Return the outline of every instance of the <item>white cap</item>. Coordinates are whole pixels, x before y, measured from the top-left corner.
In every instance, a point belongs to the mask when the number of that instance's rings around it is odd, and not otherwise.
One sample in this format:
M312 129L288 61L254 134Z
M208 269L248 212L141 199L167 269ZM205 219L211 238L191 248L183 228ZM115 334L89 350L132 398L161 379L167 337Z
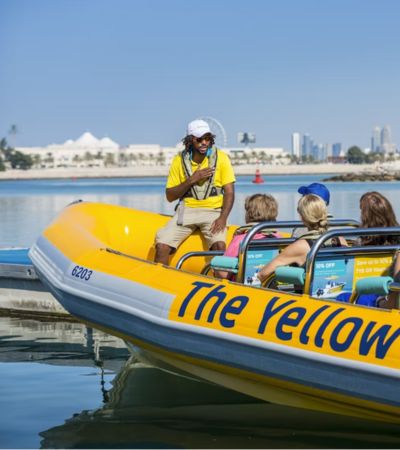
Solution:
M207 133L211 133L208 123L203 120L199 119L196 119L188 124L187 129L187 135L191 135L196 137L199 138L203 136Z

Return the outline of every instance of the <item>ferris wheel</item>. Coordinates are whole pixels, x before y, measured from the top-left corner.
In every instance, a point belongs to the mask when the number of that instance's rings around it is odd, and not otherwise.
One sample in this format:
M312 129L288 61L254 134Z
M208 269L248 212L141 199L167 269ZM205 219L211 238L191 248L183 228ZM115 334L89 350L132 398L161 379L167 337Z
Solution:
M215 144L219 147L227 147L227 135L225 130L223 126L217 119L207 116L208 117L199 117L199 119L206 121L210 127L212 134L216 135L215 140Z

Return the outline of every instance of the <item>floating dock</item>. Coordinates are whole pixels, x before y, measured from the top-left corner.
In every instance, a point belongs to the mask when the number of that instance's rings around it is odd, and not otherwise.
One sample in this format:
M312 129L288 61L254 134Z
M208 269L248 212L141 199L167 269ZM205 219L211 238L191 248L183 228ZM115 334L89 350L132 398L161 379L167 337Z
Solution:
M23 312L31 314L41 314L59 316L70 316L68 312L64 309L41 282L38 277L28 255L29 248L0 248L0 310Z

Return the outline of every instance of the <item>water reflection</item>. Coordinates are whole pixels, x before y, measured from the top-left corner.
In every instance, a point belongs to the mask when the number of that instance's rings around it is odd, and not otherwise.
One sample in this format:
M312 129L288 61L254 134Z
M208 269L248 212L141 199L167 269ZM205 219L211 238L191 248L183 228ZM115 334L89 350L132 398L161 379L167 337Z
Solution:
M91 411L86 410L75 414L64 423L40 433L42 448L324 448L383 448L398 447L400 443L398 426L370 422L328 414L317 413L269 404L223 388L169 373L144 365L131 357L122 368L112 383L113 387L108 393L108 400L101 408Z
M141 362L128 354L123 341L72 321L55 321L3 316L0 320L0 368L1 372L0 395L1 400L0 425L1 446L9 448L279 448L400 448L400 434L397 426L273 405L224 388L157 369Z
M46 318L35 317L35 319L28 318L23 315L8 316L1 312L0 319L0 363L15 362L36 362L54 365L103 367L109 370L119 370L121 360L125 360L129 354L124 342L120 339L89 327L72 320L59 321Z

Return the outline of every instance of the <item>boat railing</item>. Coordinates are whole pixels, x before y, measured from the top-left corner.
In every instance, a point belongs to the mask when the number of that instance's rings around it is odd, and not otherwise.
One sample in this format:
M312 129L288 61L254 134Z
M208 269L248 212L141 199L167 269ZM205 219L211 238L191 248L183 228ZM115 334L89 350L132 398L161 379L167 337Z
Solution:
M223 255L224 251L220 250L216 250L214 251L211 250L207 251L197 251L189 252L183 255L178 261L176 265L176 269L181 269L183 265L188 259L196 257L211 257L221 255ZM202 273L206 273L208 271L209 265L207 265L202 271Z
M338 247L322 248L325 243L330 240L337 237L350 238L357 238L363 236L399 236L400 243L400 227L378 227L374 228L357 228L335 229L328 231L315 241L307 256L306 265L306 270L304 286L304 293L310 295L314 279L316 262L321 256L328 257L337 255L348 256L372 255L377 256L390 254L394 256L400 249L400 244L392 245L366 246Z
M250 228L242 242L239 250L238 261L238 271L236 279L238 282L243 283L245 278L247 257L250 250L261 246L280 249L279 250L295 241L300 237L281 238L277 239L273 238L254 240L253 239L256 234L261 232L265 229L274 229L281 230L290 229L292 234L298 228L304 227L304 223L301 221L268 221L264 222L261 222ZM331 219L328 223L329 228L337 227L341 229L348 227L354 228L359 226L359 222L357 220L349 219Z
M400 283L397 281L393 281L393 282L389 284L389 291L395 293L400 294ZM400 309L400 295L398 295L396 301L396 309Z
M238 272L236 278L238 282L243 283L245 278L248 253L252 251L257 251L261 249L268 250L275 249L279 251L295 241L298 237L269 238L253 240L254 236L266 229L271 230L291 230L288 234L292 234L296 229L304 227L304 223L298 220L296 221L278 221L272 222L268 221L259 223L248 229L245 237L241 244L238 257ZM184 254L178 261L176 265L176 269L181 269L184 263L189 259L197 257L210 257L223 255L224 251L213 251L195 251ZM359 222L352 219L331 219L328 224L329 227L359 227ZM201 274L207 274L210 268L209 262L202 270ZM242 227L239 227L236 233Z

